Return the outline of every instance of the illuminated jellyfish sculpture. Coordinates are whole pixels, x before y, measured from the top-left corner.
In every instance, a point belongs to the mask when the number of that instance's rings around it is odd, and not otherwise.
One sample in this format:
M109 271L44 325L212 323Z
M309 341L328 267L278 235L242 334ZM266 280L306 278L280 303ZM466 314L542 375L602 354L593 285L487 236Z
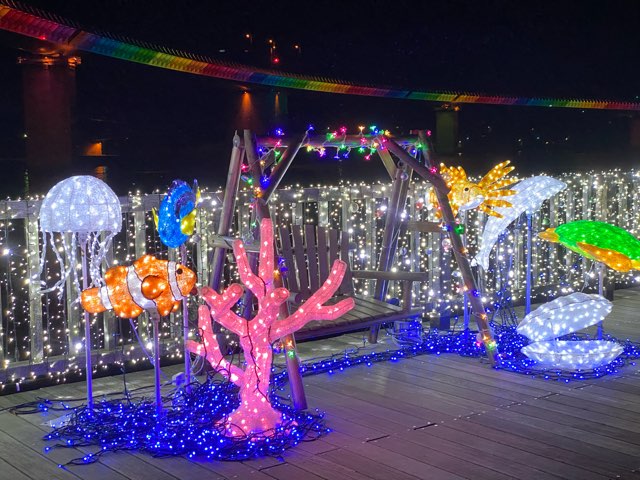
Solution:
M121 205L118 198L108 185L99 179L92 176L73 176L60 182L50 189L43 201L40 210L40 227L43 238L43 248L41 260L41 271L44 267L47 248L47 237L62 271L60 278L52 287L45 289L43 293L58 291L61 297L67 279L71 276L78 291L80 290L76 266L78 262L77 255L78 247L86 250L92 286L102 285L100 267L115 235L120 232L122 225ZM61 255L55 244L54 234L59 234L66 260Z
M82 252L82 288L100 287L104 284L100 269L115 235L121 230L122 224L121 206L118 197L103 181L91 176L74 176L60 182L50 189L42 203L40 211L40 227L43 237L43 247L40 270L44 270L47 248L47 234L61 269L60 278L53 287L43 290L42 293L57 291L60 299L63 294L66 280L71 276L79 297L80 289L77 270L77 251L79 246ZM87 391L87 404L89 409L93 408L92 381L91 338L89 313L85 310L84 314L85 332L85 352ZM66 261L61 256L53 238L55 233L60 234Z
M622 353L623 347L616 342L601 340L558 340L558 338L597 324L603 320L612 310L611 302L599 295L576 292L548 302L526 316L517 328L517 332L527 337L533 342L522 348L522 352L528 357L538 362L541 366L565 370L589 370L609 364Z

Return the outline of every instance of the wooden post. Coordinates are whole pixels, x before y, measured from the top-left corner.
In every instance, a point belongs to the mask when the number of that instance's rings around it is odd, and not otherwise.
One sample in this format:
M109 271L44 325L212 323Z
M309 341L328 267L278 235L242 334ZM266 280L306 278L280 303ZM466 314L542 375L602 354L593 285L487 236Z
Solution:
M263 192L262 197L265 202L268 202L280 183L297 154L300 149L306 142L308 137L308 132L305 132L300 141L293 143L285 150L279 163L273 168L270 176L268 185Z
M158 418L162 412L161 381L160 358L160 343L159 339L160 331L160 316L157 310L149 312L153 325L153 343L154 349L153 353L154 365L154 371L155 383L154 387L155 395L156 413Z
M379 149L377 151L391 179L394 181L396 168L395 163L391 155L387 149Z
M209 233L208 228L208 218L213 219L213 215L209 215L209 210L204 208L199 208L197 213L198 217L198 221L196 223L196 232L200 240L196 244L196 252L198 260L196 263L198 267L198 278L202 280L208 277L209 272L208 259Z
M182 312L183 334L184 356L185 382L185 386L188 391L190 391L190 386L192 381L191 376L191 360L190 353L186 346L188 341L190 328L189 323L189 318L188 303L189 297L185 296L182 300ZM180 261L182 265L187 265L187 252L186 245L183 243L180 247Z
M601 262L597 262L596 267L598 274L598 292L601 297L604 297L604 284L606 269L605 265ZM596 338L601 341L603 337L603 321L599 321L597 325L597 331Z
M5 309L1 308L3 304L2 295L2 288L0 288L0 369L2 369L6 366L4 365L5 355L5 335L3 327L4 323L4 313Z
M532 213L526 212L527 226L527 232L526 243L527 247L526 260L526 281L525 304L525 315L528 315L531 311L531 300L532 278L532 236L533 234Z
M574 194L573 189L567 188L565 197L565 223L573 222L574 218L574 213L575 209L574 202ZM572 282L571 273L573 271L573 267L574 253L569 249L565 249L564 256L565 254L565 270L568 274L570 283Z
M68 332L67 337L69 343L68 346L68 351L70 355L74 355L76 345L81 345L81 341L82 337L80 333L80 327L81 323L80 316L80 309L77 290L74 282L73 275L69 275L65 283L66 319ZM64 233L64 238L67 245L72 245L71 239L72 235L71 233Z
M135 259L139 258L146 254L146 222L144 206L142 197L136 195L132 197L132 207L134 227L134 243ZM141 339L145 344L150 337L148 315L144 313L138 317L138 333Z
M243 133L244 139L245 154L249 165L249 171L252 177L254 186L259 186L263 172L258 155L256 150L257 146L251 130L245 129ZM250 318L252 313L253 301L254 297L250 289L245 289L242 301L243 306L242 313L243 318ZM261 209L254 203L253 208L250 212L250 225L254 219L257 225L250 229L253 238L255 241L258 230L259 217L265 213L258 211ZM258 253L248 253L247 256L251 270L255 272L258 264Z
M236 132L233 138L233 144L228 173L224 194L220 219L217 231L218 235L224 236L228 235L232 225L235 208L236 198L238 191L244 147L241 142L240 138ZM210 286L214 291L219 291L222 281L226 249L221 247L214 248L210 281Z
M110 351L117 349L117 342L115 337L116 325L116 320L113 311L108 310L102 313L103 320L104 349ZM103 277L107 268L113 265L114 254L113 243L111 243L105 257L106 265L101 265L102 269L102 273ZM101 234L101 241L105 241L106 235L105 233Z
M463 291L463 319L465 332L469 329L470 322L469 299L469 295L467 291ZM464 229L464 233L460 235L462 244L466 250L467 244L466 238L467 226L467 211L462 211L460 215L461 215L461 223Z
M387 139L385 144L390 151L403 162L410 166L421 176L433 184L445 227L449 235L452 245L452 249L461 273L466 290L471 293L470 298L471 308L479 329L481 337L487 351L487 356L492 364L496 364L498 360L498 354L495 341L488 324L488 319L479 296L476 296L477 288L476 282L471 270L470 264L461 240L459 234L455 232L455 219L447 196L449 189L437 170L430 157L426 135L421 131L418 136L429 168L422 165L414 158L407 153L391 139Z
M400 214L405 205L411 174L411 169L401 166L396 167L394 182L390 198L387 207L383 237L381 250L378 262L378 271L389 271L394 257L397 244L397 235L401 221ZM389 280L377 279L373 298L384 301L388 288ZM377 343L377 341L380 325L370 327L369 338L369 343Z
M546 274L548 284L552 285L557 283L557 271L558 269L556 265L557 253L557 244L553 242L548 242L548 260L546 263L547 276ZM549 218L550 226L558 226L557 217L557 202L555 197L552 197L549 201Z
M91 332L91 319L89 314L85 309L84 313L85 335L85 356L86 378L87 406L88 411L91 412L93 408L92 371L92 355ZM81 247L82 283L82 289L85 290L89 287L88 274L87 245L89 241L89 238L85 233L78 236Z
M42 363L44 359L43 326L42 297L40 291L40 283L39 272L40 268L38 217L37 212L33 211L29 208L29 202L26 203L25 234L27 257L27 273L29 281L29 324L30 346L30 354L29 359L30 363Z
M318 227L329 228L329 204L328 200L320 199L318 202Z

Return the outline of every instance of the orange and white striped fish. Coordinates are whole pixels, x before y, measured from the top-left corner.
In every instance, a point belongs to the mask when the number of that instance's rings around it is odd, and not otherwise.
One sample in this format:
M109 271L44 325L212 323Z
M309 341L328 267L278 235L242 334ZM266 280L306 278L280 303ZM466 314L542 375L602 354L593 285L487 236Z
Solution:
M178 308L183 298L195 292L196 274L186 267L175 262L157 259L151 255L145 255L128 267L120 266L109 268L105 274L105 286L87 289L81 292L81 304L88 313L99 313L112 309L116 315L123 318L137 318L144 310L151 311L157 311L161 316L165 316Z

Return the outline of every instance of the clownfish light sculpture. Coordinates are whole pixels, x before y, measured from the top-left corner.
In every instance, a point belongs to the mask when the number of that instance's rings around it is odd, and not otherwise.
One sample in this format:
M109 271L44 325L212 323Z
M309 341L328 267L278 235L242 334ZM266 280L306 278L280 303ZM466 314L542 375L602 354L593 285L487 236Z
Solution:
M157 311L162 317L178 309L182 299L191 294L195 294L196 274L191 270L184 266L172 261L160 260L150 255L146 255L136 260L130 267L118 266L108 269L104 278L106 285L101 287L91 288L81 292L81 304L88 313L99 313L112 309L116 315L122 318L137 318L144 310L151 311Z

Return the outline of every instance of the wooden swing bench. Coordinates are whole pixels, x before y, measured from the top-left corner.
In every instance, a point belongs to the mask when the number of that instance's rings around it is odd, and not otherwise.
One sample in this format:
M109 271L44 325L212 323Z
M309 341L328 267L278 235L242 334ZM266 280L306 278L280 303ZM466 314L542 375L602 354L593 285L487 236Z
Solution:
M301 341L336 335L371 328L376 330L382 324L421 316L421 308L411 308L412 282L417 281L428 281L428 273L369 271L352 270L349 258L350 245L347 232L323 228L312 225L295 225L291 227L280 227L278 252L283 259L287 269L282 276L284 285L291 293L293 307L308 299L324 282L328 276L330 267L337 258L343 260L349 267L336 294L328 303L332 304L348 296L355 298L355 308L335 321L313 321L295 333L295 340ZM402 307L396 306L369 296L356 295L354 291L353 278L383 281L403 281Z

